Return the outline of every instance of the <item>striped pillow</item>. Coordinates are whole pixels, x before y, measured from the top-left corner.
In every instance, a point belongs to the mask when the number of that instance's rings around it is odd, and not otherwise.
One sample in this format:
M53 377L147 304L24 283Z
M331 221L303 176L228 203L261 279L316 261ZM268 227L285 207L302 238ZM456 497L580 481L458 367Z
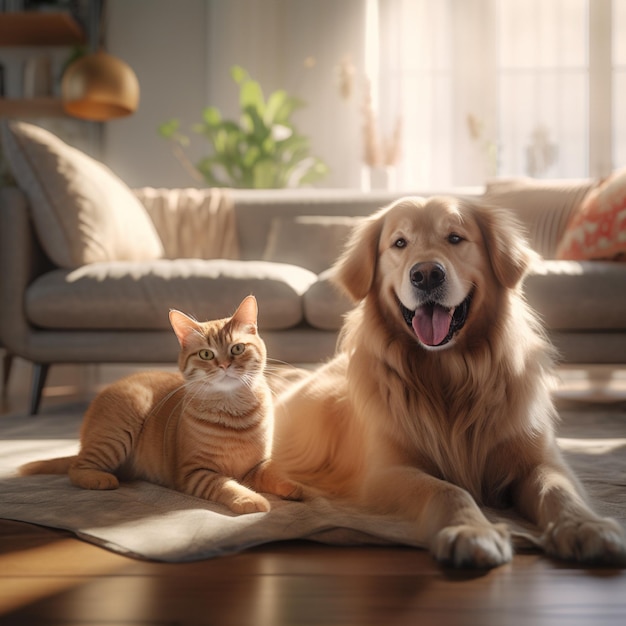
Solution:
M486 203L510 209L515 212L517 217L525 227L529 238L529 242L533 249L547 259L556 259L557 249L571 216L576 211L595 184L591 179L564 179L540 180L523 177L518 178L498 179L488 182L483 199Z

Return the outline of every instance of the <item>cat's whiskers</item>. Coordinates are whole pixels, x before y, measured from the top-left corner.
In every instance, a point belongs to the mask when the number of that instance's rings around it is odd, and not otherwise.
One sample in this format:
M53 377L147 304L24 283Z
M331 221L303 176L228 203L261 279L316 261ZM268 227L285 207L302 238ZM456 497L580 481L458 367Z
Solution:
M266 364L266 369L273 371L282 371L286 368L290 370L299 369L291 363L285 361L274 358L267 357Z
M274 399L278 398L289 384L305 377L310 373L310 369L303 367L299 367L281 360L269 358L265 368L266 375L269 385L270 391Z
M196 402L199 396L206 396L206 390L212 387L211 383L205 380L199 379L190 381L186 384L187 392L183 400L183 412L186 412L189 405Z
M240 375L240 379L243 385L247 387L249 390L253 390L254 386L253 383L259 378L260 372L256 369L252 371L243 371Z
M142 430L144 429L151 418L156 417L164 405L179 391L185 388L186 382L183 380L180 385L167 394L154 405L146 417L143 423ZM176 410L181 403L184 397L184 395L172 408L164 426L167 428L172 417L175 414ZM163 455L165 457L165 450Z
M172 397L181 390L185 390L188 385L188 381L183 380L182 383L168 394L159 402L151 413L152 415L158 410ZM171 409L169 414L165 422L164 431L167 432L170 422L177 415L179 406L183 405L183 411L184 409L185 393L183 393L178 401ZM167 447L166 438L163 439L162 454L163 459L167 457ZM176 429L178 429L179 423L178 421L176 424Z
M167 432L170 422L178 414L185 414L188 410L189 405L195 401L200 394L204 395L205 388L212 388L211 383L204 376L193 376L182 381L181 385L173 390L158 404L158 408L162 407L164 403L179 391L183 390L184 392L178 402L172 408L165 422L165 431ZM163 459L167 457L167 442L165 437L163 441L162 455ZM176 432L180 427L181 423L180 420L176 422Z

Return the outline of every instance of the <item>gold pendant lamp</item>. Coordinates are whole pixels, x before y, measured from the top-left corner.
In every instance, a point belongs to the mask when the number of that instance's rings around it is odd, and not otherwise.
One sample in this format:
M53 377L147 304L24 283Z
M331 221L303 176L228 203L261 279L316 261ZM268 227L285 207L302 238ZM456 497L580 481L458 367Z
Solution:
M64 110L70 115L79 118L96 121L105 121L130 115L137 109L139 102L139 83L133 70L122 60L104 51L102 46L106 4L96 3L96 10L99 49L78 59L69 65L63 74L61 87Z

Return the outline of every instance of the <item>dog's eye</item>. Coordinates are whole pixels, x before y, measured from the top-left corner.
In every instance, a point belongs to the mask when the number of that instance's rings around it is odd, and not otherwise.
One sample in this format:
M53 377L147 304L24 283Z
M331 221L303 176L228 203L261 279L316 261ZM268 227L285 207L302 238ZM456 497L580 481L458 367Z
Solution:
M461 236L455 233L450 233L452 234L449 234L447 239L450 244L456 245L460 243L464 240Z
M397 248L405 248L407 245L407 240L401 237L397 239L394 242L393 246Z

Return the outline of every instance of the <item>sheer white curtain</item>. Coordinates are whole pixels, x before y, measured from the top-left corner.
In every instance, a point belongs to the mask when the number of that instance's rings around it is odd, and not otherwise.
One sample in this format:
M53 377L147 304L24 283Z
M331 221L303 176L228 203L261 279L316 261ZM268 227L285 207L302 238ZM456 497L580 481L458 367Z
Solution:
M388 0L378 3L379 59L378 76L372 76L372 82L377 85L379 127L382 135L390 136L393 120L400 118L402 126L400 156L396 166L398 187L409 189L443 187L451 183L455 132L454 116L458 107L455 98L453 78L453 24L452 2L448 0L433 2L429 0ZM370 10L367 15L370 20L375 17Z
M498 134L499 157L498 172L503 175L526 174L537 177L570 177L583 176L588 173L589 136L588 115L588 73L587 0L506 0L498 3L496 29L497 36Z
M546 178L606 175L615 165L626 165L626 31L626 0L377 0L379 44L378 85L380 119L389 124L399 114L403 123L402 157L396 168L399 188L433 188L481 184L490 176L527 175Z
M616 167L626 166L626 0L613 0L612 15L613 34L612 39L612 83L613 89L612 116L614 123L613 162Z

